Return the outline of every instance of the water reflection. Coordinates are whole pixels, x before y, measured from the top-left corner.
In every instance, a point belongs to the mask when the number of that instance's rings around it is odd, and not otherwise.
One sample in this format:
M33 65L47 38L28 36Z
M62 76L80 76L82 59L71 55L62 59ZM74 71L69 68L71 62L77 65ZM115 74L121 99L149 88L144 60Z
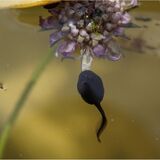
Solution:
M35 87L19 117L10 136L5 153L5 158L160 158L159 150L160 146L160 120L159 116L160 112L160 101L159 97L160 93L160 78L159 74L160 60L157 55L160 53L159 28L156 24L160 21L158 10L156 10L158 4L152 5L156 9L150 12L146 6L141 10L135 11L133 15L142 14L149 15L153 21L145 23L149 27L133 30L128 30L129 34L132 38L141 37L148 44L157 48L152 50L143 47L143 52L149 54L141 54L135 53L134 47L131 45L131 41L123 45L125 54L125 58L120 61L115 63L102 60L96 60L93 64L93 70L99 74L103 79L106 90L106 95L102 104L108 118L108 126L102 136L102 144L98 143L95 136L95 124L99 125L99 115L95 108L84 103L78 94L76 88L76 84L80 70L80 62L67 60L62 63L57 59L53 59L52 63L48 66L46 70ZM4 83L7 87L7 91L3 92L0 89L0 125L4 122L12 110L15 103L35 67L48 51L48 32L39 32L39 28L35 25L27 25L30 24L36 24L39 13L43 14L41 9L36 10L14 11L6 10L0 12L0 44L1 48L0 69L0 81ZM18 15L20 22L15 18ZM141 25L145 22L137 22Z

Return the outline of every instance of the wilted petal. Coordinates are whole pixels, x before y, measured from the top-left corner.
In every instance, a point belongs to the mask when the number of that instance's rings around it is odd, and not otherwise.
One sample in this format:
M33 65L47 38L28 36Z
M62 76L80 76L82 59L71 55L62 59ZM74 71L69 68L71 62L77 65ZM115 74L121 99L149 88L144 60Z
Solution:
M124 34L124 28L120 27L116 28L116 30L114 31L114 35L117 36L123 36Z
M87 31L83 29L81 30L80 31L80 35L84 37L85 37L89 36L87 32L85 32Z
M107 59L108 59L112 61L116 61L120 60L120 59L122 55L121 54L117 54L109 52L106 54Z
M79 43L82 43L85 39L85 38L79 35L77 39L78 44Z
M114 15L113 13L112 20L114 23L118 23L118 22L121 18L122 17L122 13L120 12L116 12Z
M69 32L70 28L68 25L63 25L63 27L61 29L62 32Z
M68 26L71 28L76 28L76 25L75 25L73 20L71 20L68 22Z
M92 39L95 40L99 41L105 39L105 36L99 33L92 33L91 36Z
M114 41L110 41L108 45L108 53L107 51L106 55L109 60L116 61L120 59L121 57L121 51L119 45Z
M122 21L121 19L122 24L126 24L130 22L131 20L131 18L129 14L128 13L124 13L122 16Z
M108 32L112 31L113 27L113 24L111 23L107 23L106 26L106 28Z
M79 32L80 31L76 28L71 28L71 32L73 36L77 36Z
M88 31L92 31L93 27L91 26L93 26L93 22L90 22L86 27L87 32Z
M80 26L80 28L84 27L84 20L81 20L77 22L79 28Z
M45 30L50 29L57 29L59 26L57 20L54 20L56 19L52 16L50 16L47 18L46 19L40 16L39 19L39 24L41 27L41 28Z
M92 41L92 45L94 48L97 44L98 46L98 41L93 39Z
M67 41L64 42L60 44L58 49L58 53L64 56L67 56L71 54L75 51L76 45L76 43L72 41L70 42L65 42Z
M137 6L138 5L138 1L136 0L131 0L131 3L129 3L133 6Z
M94 55L98 57L106 55L105 54L105 48L101 45L99 44L93 48L93 53L96 54Z
M62 32L55 32L51 34L50 37L50 46L52 46L59 40L63 37L63 36Z

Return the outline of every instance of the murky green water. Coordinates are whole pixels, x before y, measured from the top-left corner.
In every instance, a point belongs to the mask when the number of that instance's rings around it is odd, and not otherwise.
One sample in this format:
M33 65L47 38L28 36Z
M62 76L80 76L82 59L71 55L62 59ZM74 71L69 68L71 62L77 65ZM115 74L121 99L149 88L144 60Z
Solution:
M130 29L127 31L131 38L130 42L121 41L125 56L121 61L115 63L103 60L94 60L92 69L102 77L106 92L102 105L108 117L108 126L102 136L102 144L97 142L95 131L99 121L100 117L95 107L89 105L83 102L77 91L76 86L78 76L80 72L80 61L67 60L63 62L53 56L53 60L47 68L35 87L23 109L11 133L5 152L5 158L160 158L160 73L160 34L159 30L160 26L160 2L151 2L145 3L143 2L141 7L132 12L133 16L145 15L153 19L148 22L137 21L135 22L143 27L139 29ZM0 90L0 124L2 125L12 111L14 105L21 93L33 70L49 50L48 36L49 32L39 32L38 21L38 16L47 14L42 8L34 8L22 10L0 10L0 83L2 81L6 90Z

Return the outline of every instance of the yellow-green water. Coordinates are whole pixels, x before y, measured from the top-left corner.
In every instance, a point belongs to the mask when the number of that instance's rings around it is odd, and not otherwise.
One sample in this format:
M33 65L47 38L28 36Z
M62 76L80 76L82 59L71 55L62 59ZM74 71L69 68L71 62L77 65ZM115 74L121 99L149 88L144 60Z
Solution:
M102 144L98 143L96 137L96 129L100 120L100 116L95 107L87 104L82 100L77 91L76 86L77 81L80 70L80 61L67 60L63 62L53 57L53 61L50 63L34 88L17 120L11 133L5 151L4 158L160 158L160 73L160 34L159 30L160 26L160 2L143 2L140 8L131 13L133 16L144 15L151 17L153 21L147 22L143 22L137 21L136 23L142 26L149 26L138 29L130 29L126 31L132 40L128 42L120 41L124 50L125 56L120 62L111 62L104 60L94 60L92 69L102 77L106 92L102 105L108 117L108 125L101 138ZM6 90L0 90L0 126L4 123L12 111L15 103L19 97L26 83L29 79L33 70L41 60L49 52L48 32L39 32L38 21L38 16L47 14L42 8L31 8L33 9L15 10L0 10L0 83L2 81ZM136 47L133 43L136 39L140 39L142 50Z

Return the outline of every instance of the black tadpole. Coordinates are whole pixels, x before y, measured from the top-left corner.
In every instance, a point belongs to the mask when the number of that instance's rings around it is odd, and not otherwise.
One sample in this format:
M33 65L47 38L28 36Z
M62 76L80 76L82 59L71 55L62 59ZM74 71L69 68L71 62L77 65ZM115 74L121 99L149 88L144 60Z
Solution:
M77 88L81 96L84 100L85 101L89 104L94 104L98 110L101 114L102 118L101 124L97 131L97 138L99 142L101 142L100 137L101 134L105 127L106 127L107 121L105 114L105 113L102 108L100 103L103 99L104 95L104 90L103 83L100 77L92 71L88 70L87 70L80 73L77 85Z

